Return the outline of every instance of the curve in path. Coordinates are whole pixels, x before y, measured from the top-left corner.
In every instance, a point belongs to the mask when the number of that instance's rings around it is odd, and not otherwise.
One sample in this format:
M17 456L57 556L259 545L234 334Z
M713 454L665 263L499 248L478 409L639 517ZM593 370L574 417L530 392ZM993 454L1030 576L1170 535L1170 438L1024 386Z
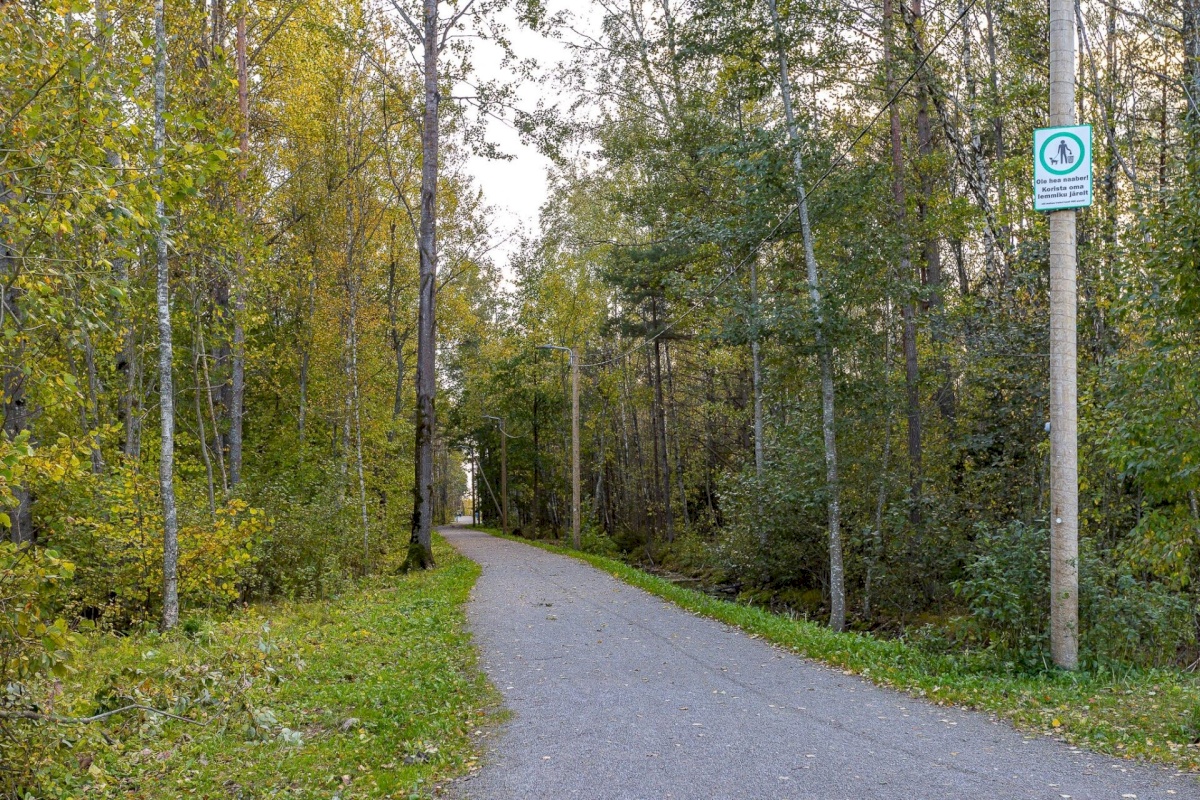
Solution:
M1084 752L1043 736L1024 735L986 715L932 705L793 655L723 624L694 615L628 585L580 561L456 526L441 531L454 546L484 568L467 612L486 674L502 693L513 718L499 731L482 770L459 784L459 793L472 800L793 798L797 800L932 800L944 798L1083 800L1198 800L1200 783L1168 770Z

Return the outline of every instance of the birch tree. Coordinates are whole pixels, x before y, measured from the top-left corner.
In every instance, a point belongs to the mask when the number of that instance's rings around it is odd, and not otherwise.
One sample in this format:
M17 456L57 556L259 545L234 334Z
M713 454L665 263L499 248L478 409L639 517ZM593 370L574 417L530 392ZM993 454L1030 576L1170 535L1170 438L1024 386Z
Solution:
M793 162L797 213L800 223L809 291L815 323L815 333L820 369L822 408L822 431L825 455L829 548L830 626L837 631L844 630L846 617L839 474L837 450L833 353L825 326L825 316L804 177L801 139L792 101L792 87L782 21L779 14L776 0L766 0L774 30L779 84Z
M165 23L164 0L156 0L154 15L155 43L153 82L154 167L156 232L155 247L157 279L156 294L159 337L159 386L161 437L159 476L163 523L163 600L162 625L165 630L175 627L179 620L178 572L178 524L174 482L175 424L172 329L170 299L169 232L165 193L167 38Z

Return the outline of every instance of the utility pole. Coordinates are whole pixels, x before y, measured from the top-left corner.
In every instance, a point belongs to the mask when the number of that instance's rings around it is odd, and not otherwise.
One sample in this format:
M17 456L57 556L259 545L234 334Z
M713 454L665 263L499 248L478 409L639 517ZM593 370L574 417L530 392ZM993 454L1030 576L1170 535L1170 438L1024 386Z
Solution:
M572 541L575 549L581 549L581 531L580 508L581 502L580 479L579 407L579 367L578 356L574 348L551 345L542 345L539 349L567 352L569 356L572 385Z
M1076 669L1078 662L1078 479L1077 438L1077 361L1076 210L1070 209L1050 212L1050 391L1051 525L1051 655L1055 664L1062 669ZM1072 0L1050 0L1050 125L1054 127L1075 125L1075 12Z
M506 431L503 418L488 415L484 415L484 419L490 419L498 423L501 440L501 480L502 530L505 535L509 535L510 531L509 526L507 476L507 441L508 435Z

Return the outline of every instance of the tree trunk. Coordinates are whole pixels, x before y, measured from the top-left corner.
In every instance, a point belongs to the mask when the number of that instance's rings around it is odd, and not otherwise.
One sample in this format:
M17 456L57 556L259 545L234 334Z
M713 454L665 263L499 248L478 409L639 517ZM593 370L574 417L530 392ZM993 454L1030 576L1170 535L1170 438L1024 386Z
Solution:
M673 449L675 478L678 485L681 515L685 530L689 529L691 524L688 504L685 472L683 456L684 448L682 442L682 429L679 419L679 407L675 391L675 385L670 346L665 348L665 363L667 387L667 398L670 403L670 420L674 435L671 439Z
M905 366L907 437L910 477L910 519L915 526L921 523L921 503L923 474L922 429L916 322L916 299L913 291L906 286L913 278L907 217L907 198L900 117L898 106L894 102L889 109L892 169L892 189L896 220L901 239L899 278L903 287L902 318L902 338ZM883 9L885 71L887 79L889 98L897 92L895 72L895 12L891 0L884 0Z
M661 484L664 531L667 543L672 542L674 538L674 520L672 502L671 476L667 432L667 422L663 386L663 372L661 348L661 338L655 338L653 344L654 368L655 415L659 439L656 445ZM652 301L652 325L656 335L659 327L658 306L657 301Z
M204 379L205 395L210 421L216 431L219 421L213 399L212 383L209 369L202 323L198 322L196 330L199 349L200 363ZM224 456L220 443L220 437L214 432L212 448L215 453L221 476L223 493L228 492L228 480Z
M350 373L355 431L355 451L357 480L360 496L360 506L362 529L363 559L363 574L369 573L370 535L369 518L365 482L360 388L359 383L357 338L358 294L357 281L353 273L348 277Z
M211 0L211 39L210 43L214 56L217 49L222 46L224 41L226 16L225 13L225 0Z
M201 401L201 392L207 392L207 388L202 384L202 374L200 366L201 353L199 328L201 324L197 307L195 315L196 320L193 344L193 377L195 384L194 408L197 419L198 437L202 460L205 466L207 483L207 497L210 513L214 518L216 509L215 500L214 472L209 450Z
M177 624L179 615L177 580L178 551L176 506L174 488L174 393L172 369L173 351L170 305L168 246L168 225L164 200L166 84L166 37L163 0L155 1L154 136L157 232L156 243L157 283L157 309L159 333L159 382L161 430L160 489L164 523L163 588L162 624L164 629L171 629Z
M1187 97L1187 113L1186 117L1191 151L1190 155L1193 163L1192 174L1199 168L1194 163L1200 159L1200 0L1182 0L1184 53L1184 80Z
M435 431L436 353L435 303L437 263L436 213L439 147L438 28L438 0L424 0L424 79L425 101L422 135L422 180L421 193L418 336L416 395L414 501L408 567L432 568L433 439Z
M753 378L753 418L754 440L755 473L761 493L764 465L763 418L763 399L759 323L759 293L758 286L757 253L750 258L751 324L751 347ZM758 510L760 516L762 509L760 502ZM765 538L762 543L766 545Z
M782 27L775 0L767 0L774 28L778 59L779 81L790 142L792 149L798 212L805 254L806 271L816 328L816 340L820 364L822 407L822 423L826 468L826 487L829 523L830 593L830 626L838 632L845 629L845 596L841 525L840 494L836 437L835 398L832 349L827 337L813 234L810 223L807 196L803 178L802 144L792 105L790 77Z
M919 218L923 239L923 282L927 288L927 298L924 305L931 313L932 342L937 352L936 361L940 382L935 394L935 400L942 417L949 420L954 418L956 403L953 378L948 360L945 355L945 329L941 243L932 220L936 174L933 159L935 148L929 107L932 89L930 85L932 73L927 69L920 69L918 76L917 114L918 151L920 155L921 198L918 207ZM913 18L912 31L914 56L919 62L926 52L923 39L925 26L922 0L913 0ZM974 165L968 156L965 168L970 170Z
M890 402L888 382L891 370L891 325L892 309L890 299L884 312L884 354L882 376L880 387L883 400L881 405L885 410L886 419L879 481L877 492L874 525L871 532L871 551L867 559L863 597L863 617L869 621L872 613L871 600L874 577L884 558L883 515L888 491L888 475L890 466L892 423L892 407Z
M247 181L247 161L249 148L248 70L247 57L246 6L249 0L243 0L236 24L236 52L240 129L239 140L240 156L239 185L237 189L237 224L244 229L237 244L236 271L233 280L233 324L230 397L228 412L230 424L229 441L229 488L236 488L242 479L245 370L245 335L244 331L246 271L245 254L247 245L244 195Z
M99 399L100 393L100 386L97 370L94 345L91 337L84 326L82 332L84 348L84 358L87 387L86 406L91 422L90 432L92 441L90 457L93 474L100 475L104 470L104 463L101 445L101 435L100 431L102 424Z
M15 335L9 340L14 343L9 365L3 369L2 384L4 419L3 430L10 442L30 428L30 413L25 382L24 310L22 304L23 292L17 284L20 270L15 251L11 242L7 240L11 223L6 217L0 219L0 265L4 282L2 301L0 308L0 328L11 324ZM11 490L17 504L9 510L10 523L9 536L14 543L20 544L34 540L31 494L24 486L12 486ZM14 194L4 187L0 205L8 206L14 199Z
M988 0L985 4L987 43L989 66L989 80L992 97L992 104L997 113L992 119L992 132L997 181L997 191L999 219L1000 247L1005 253L1011 249L1011 226L1008 220L1007 190L1003 163L1006 158L1003 119L999 112L1002 107L999 81L998 52L995 13L992 0ZM1001 259L1001 284L1006 283L1008 275L1007 259Z
M112 259L113 272L119 285L126 291L126 298L116 328L121 334L122 348L116 360L116 371L124 379L118 398L118 414L122 432L120 450L131 459L137 459L140 455L140 422L136 409L137 363L136 343L129 297L129 270L127 258L115 254ZM95 11L97 38L102 53L107 57L111 44L111 30L106 0L96 0ZM119 175L123 170L123 160L120 152L114 149L105 149L105 157L108 167ZM111 96L113 93L110 85L105 85ZM119 101L119 97L114 96L113 101Z

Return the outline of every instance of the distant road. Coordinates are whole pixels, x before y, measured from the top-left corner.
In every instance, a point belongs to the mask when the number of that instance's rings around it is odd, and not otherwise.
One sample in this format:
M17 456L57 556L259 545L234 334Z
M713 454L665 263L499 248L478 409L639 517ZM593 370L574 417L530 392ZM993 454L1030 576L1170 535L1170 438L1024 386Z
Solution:
M1024 735L986 715L933 705L797 657L720 623L697 617L574 559L454 526L441 531L456 548L484 567L468 612L486 672L514 715L495 735L483 771L459 784L457 792L470 800L658 799L785 798L799 800L1015 800L1200 799L1200 783L1171 771L1083 752L1042 736Z

